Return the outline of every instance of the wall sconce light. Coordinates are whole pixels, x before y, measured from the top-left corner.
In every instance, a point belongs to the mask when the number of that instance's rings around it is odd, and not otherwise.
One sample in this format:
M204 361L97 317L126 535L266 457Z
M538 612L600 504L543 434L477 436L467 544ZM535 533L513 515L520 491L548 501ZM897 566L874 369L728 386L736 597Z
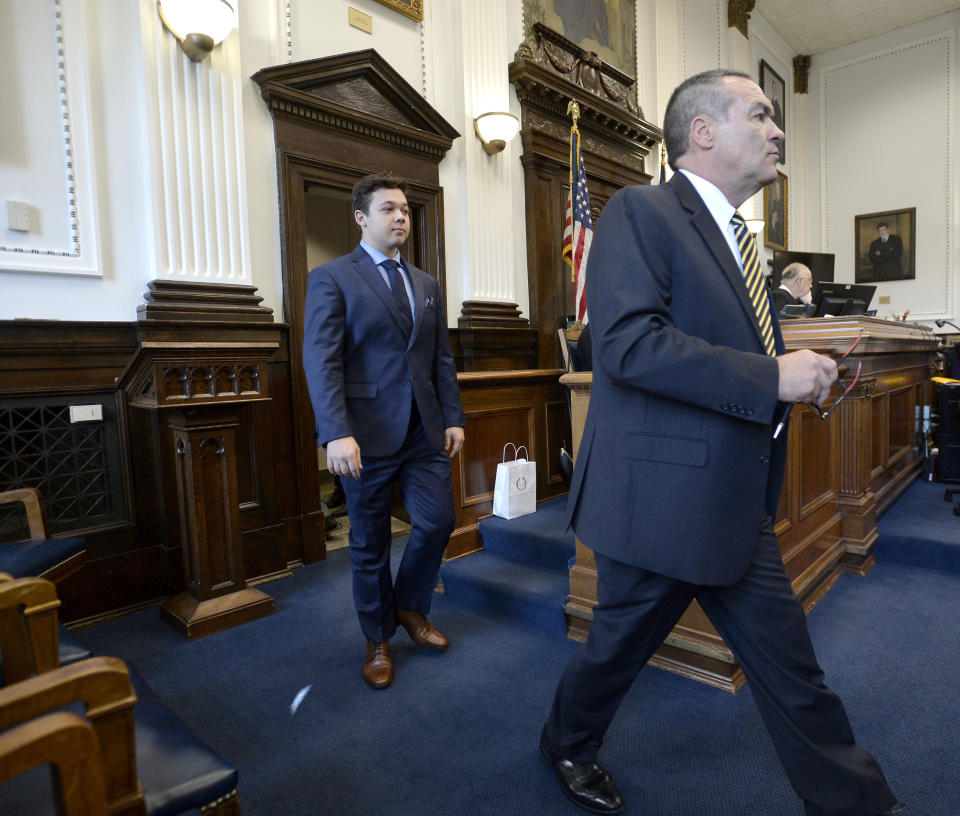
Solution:
M491 155L503 151L507 142L517 134L520 124L519 119L514 114L503 112L489 112L480 115L474 119L475 132L482 143L485 151Z
M183 51L195 62L201 61L230 34L237 24L236 0L157 0L158 11L165 27L180 41Z
M757 236L764 228L765 222L761 219L748 219L744 221L750 233Z

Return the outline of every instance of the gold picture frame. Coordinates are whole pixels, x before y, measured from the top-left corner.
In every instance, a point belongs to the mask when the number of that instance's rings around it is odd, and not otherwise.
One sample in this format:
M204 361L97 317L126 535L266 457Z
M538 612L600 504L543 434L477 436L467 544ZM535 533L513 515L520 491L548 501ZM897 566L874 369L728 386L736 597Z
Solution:
M381 4L387 6L412 19L418 22L422 22L424 18L424 0L376 0Z
M859 284L899 280L914 280L916 276L916 207L855 215L855 282ZM881 237L886 233L886 241ZM880 226L885 228L881 233Z
M777 179L764 188L763 202L765 246L782 250L788 250L788 177L781 172L777 170Z

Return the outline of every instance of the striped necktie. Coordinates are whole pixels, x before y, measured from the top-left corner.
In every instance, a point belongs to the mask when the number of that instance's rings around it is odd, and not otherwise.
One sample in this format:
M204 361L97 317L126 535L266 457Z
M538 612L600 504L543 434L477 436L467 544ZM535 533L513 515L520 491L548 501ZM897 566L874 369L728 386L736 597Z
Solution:
M765 282L761 268L755 238L749 231L743 218L739 212L735 212L731 220L742 259L744 280L748 294L758 320L765 352L771 356L776 356L772 320Z
M381 264L386 271L389 279L391 292L396 300L405 319L405 329L408 334L411 330L413 323L413 319L405 285L402 279L399 264L394 259L385 259Z

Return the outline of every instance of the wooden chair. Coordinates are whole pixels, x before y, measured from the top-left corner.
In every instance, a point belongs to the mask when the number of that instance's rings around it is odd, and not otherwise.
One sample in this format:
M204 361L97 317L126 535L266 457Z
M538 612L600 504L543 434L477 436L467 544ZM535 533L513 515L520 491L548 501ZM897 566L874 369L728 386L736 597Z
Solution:
M46 579L30 577L15 579L7 573L0 573L0 686L90 657L91 653L64 627L58 624L58 612L60 605L55 586Z
M59 666L59 632L57 611L60 605L54 585L45 579L31 577L15 579L7 575L0 575L0 651L4 684L17 682Z
M89 736L73 719L47 719L50 714L66 706L82 707L85 721L95 734L96 763L104 781L107 808L111 816L174 816L200 810L212 816L238 816L237 771L197 737L156 695L136 672L114 657L94 657L58 667L57 599L54 584L41 578L9 579L0 581L0 643L3 647L8 685L0 690L0 812L6 816L41 816L46 813L102 813L96 809L97 790L79 792L79 804L65 799L75 795L63 782L72 778L78 766L69 758L89 753ZM48 778L28 771L44 761L53 766L53 785Z
M89 723L74 713L58 712L41 717L0 734L0 785L33 769L45 765L50 765L59 816L109 816L96 732Z
M84 539L77 537L53 538L50 531L41 494L34 488L22 488L0 492L0 504L21 503L26 513L30 537L25 541L0 543L0 572L8 573L16 577L32 576L46 578L56 583L82 568L85 561L86 549Z
M589 346L585 345L585 349L580 349L580 342L587 328L586 324L577 321L566 329L558 329L558 334L563 362L564 373L582 370L590 370L592 363L590 356Z

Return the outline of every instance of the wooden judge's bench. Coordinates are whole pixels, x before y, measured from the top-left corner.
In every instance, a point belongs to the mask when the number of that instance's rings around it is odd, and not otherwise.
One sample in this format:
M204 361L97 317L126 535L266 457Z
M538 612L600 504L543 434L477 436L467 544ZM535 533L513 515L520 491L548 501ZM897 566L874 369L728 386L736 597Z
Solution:
M787 472L775 522L786 571L807 612L817 603L845 571L865 575L876 562L871 551L878 537L877 519L916 476L921 464L917 451L916 430L917 409L930 402L929 378L934 374L937 340L931 331L919 325L862 317L789 320L782 323L787 351L805 348L839 357L860 336L859 343L845 361L851 373L840 379L845 387L859 362L863 362L859 381L836 411L823 421L810 407L795 405L790 418ZM744 673L695 600L650 662L655 665L729 691L737 691L745 681ZM570 568L570 594L565 608L569 637L585 640L596 601L596 569L592 551L577 540L575 564ZM571 390L574 454L578 451L589 402L592 373L579 371L560 378ZM691 512L696 512L696 496L690 496Z

